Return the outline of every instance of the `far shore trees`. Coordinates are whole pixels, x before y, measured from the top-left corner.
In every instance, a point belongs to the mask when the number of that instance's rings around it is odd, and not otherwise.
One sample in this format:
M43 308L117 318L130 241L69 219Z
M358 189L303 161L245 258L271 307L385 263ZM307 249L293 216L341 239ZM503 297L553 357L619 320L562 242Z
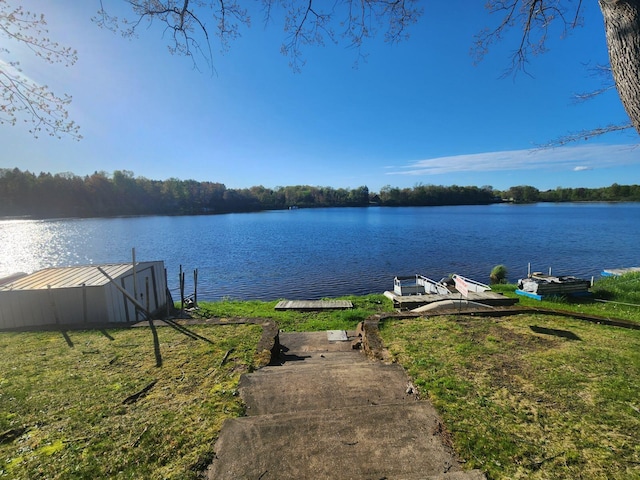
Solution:
M364 185L354 188L336 188L324 186L297 185L272 188L261 186L237 189L228 188L222 183L179 179L153 180L143 177L135 177L131 171L98 172L82 177L69 173L44 173L36 174L16 168L0 170L0 217L17 217L22 216L38 218L73 217L104 217L134 215L195 215L278 210L290 208L364 207L377 206L381 207L483 205L506 202L519 203L597 201L640 201L640 185L614 185L598 188L558 188L542 192L532 186L516 186L504 191L497 191L491 187L426 185L420 184L410 188L383 186L377 194Z

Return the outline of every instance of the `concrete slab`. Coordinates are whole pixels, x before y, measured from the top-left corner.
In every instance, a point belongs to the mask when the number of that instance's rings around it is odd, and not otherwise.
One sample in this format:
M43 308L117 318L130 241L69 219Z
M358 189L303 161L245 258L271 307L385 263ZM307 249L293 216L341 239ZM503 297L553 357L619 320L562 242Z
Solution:
M283 375L279 367L267 367L252 374L243 376L240 383L239 392L247 407L246 414L251 416L272 413L296 412L323 409L334 409L355 406L365 407L370 405L399 404L416 401L416 396L407 392L408 378L400 365L381 365L370 362L354 364L324 364L320 362L308 368L294 367Z
M347 332L343 330L329 330L325 333L327 333L327 340L331 342L336 341L348 341L348 339Z
M208 480L260 479L299 480L303 479L336 480L367 479L424 480L482 480L485 476L479 471L464 472L456 459L447 432L430 402L419 399L407 390L408 378L401 366L371 361L362 352L352 349L350 342L329 342L326 332L302 333L281 333L279 342L282 346L281 365L266 367L241 378L239 390L247 408L245 417L227 420L215 445L216 458L206 472ZM347 332L348 339L356 339L356 332Z
M321 410L291 414L268 415L228 420L216 445L216 458L209 472L209 479L230 480L253 478L262 480L339 479L424 478L459 470L459 466L451 462L451 454L439 433L441 428L433 408L427 402L415 402L400 408L395 405L356 407L334 410Z
M348 342L332 342L328 341L326 330L319 332L307 332L303 333L293 332L280 332L280 343L285 349L285 353L292 352L318 352L341 351L351 351L352 349ZM356 331L346 331L347 340L354 340L356 337Z

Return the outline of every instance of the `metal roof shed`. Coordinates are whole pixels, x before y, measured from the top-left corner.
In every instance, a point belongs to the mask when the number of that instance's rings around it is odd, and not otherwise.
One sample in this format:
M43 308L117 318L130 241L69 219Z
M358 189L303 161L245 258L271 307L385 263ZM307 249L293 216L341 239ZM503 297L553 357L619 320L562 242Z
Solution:
M133 264L115 264L50 268L20 277L8 283L0 283L0 329L23 328L51 325L85 325L113 323L126 323L136 321L136 307L129 297L134 298L152 313L166 305L167 300L164 261L136 262L135 275Z

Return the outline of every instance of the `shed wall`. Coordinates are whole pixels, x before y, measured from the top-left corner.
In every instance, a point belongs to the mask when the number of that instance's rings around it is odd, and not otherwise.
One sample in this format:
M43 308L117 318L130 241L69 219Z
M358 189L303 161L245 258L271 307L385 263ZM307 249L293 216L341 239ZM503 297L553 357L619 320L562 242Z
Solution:
M62 288L22 290L0 290L0 329L27 328L48 325L73 325L135 322L143 317L136 318L136 309L133 303L108 280L104 285L94 286L77 286ZM151 312L157 311L166 304L166 286L163 261L156 262L140 262L136 267L137 301L146 308L147 304L146 291L147 281L149 286L149 294L148 305ZM134 297L134 277L132 268L113 280Z

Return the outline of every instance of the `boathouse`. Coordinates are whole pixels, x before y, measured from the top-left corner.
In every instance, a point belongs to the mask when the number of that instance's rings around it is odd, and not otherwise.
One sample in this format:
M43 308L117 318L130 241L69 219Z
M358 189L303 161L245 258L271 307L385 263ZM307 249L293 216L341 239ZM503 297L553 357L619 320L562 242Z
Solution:
M0 329L27 328L45 326L93 326L114 323L129 323L143 319L140 311L156 312L165 307L167 302L167 293L164 261L114 264L49 268L27 275L15 275L0 280Z

